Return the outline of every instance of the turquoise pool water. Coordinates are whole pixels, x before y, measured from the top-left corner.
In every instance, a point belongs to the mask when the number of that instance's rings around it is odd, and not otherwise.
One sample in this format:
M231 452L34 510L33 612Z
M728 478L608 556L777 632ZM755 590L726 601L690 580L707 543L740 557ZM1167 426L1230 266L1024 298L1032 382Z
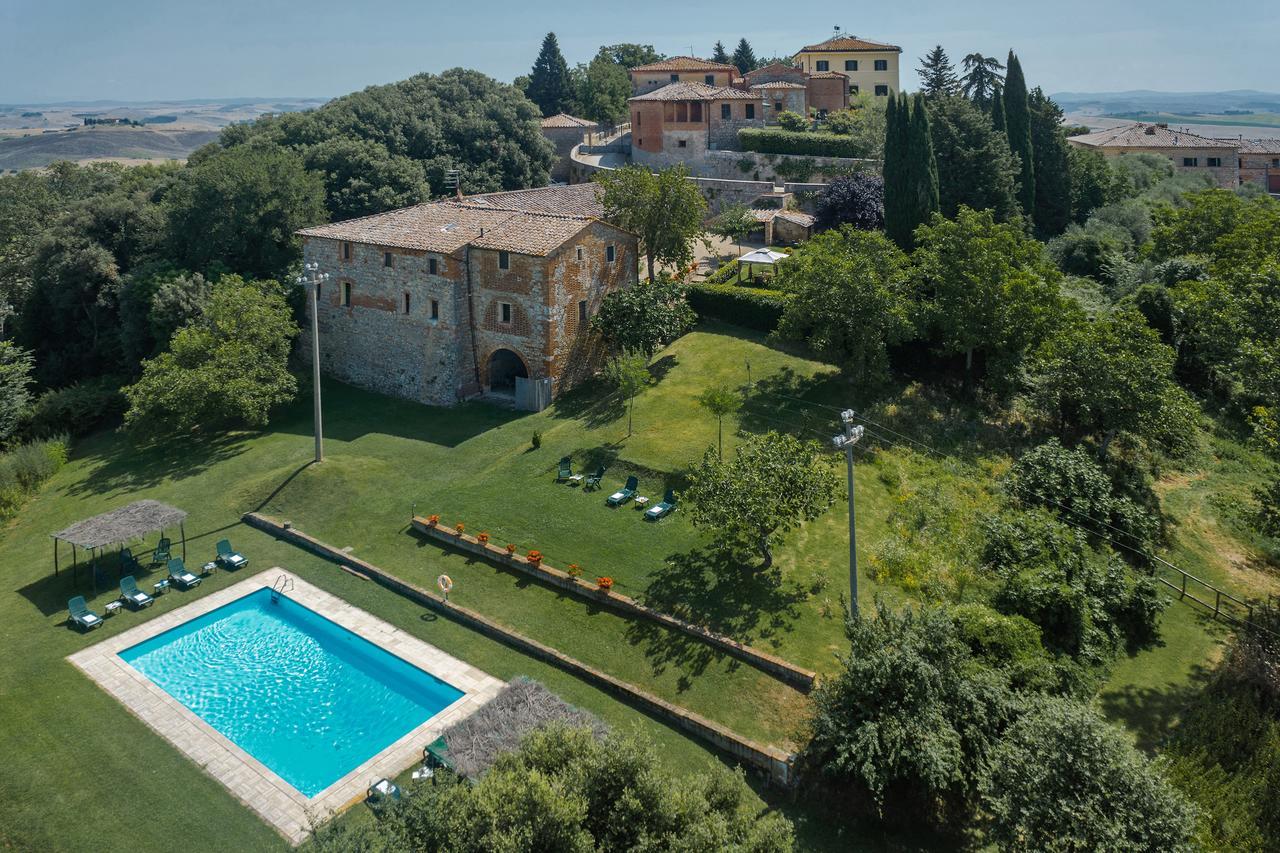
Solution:
M464 695L462 691L417 668L283 595L273 604L270 590L262 589L121 652L121 658L308 797L312 797Z

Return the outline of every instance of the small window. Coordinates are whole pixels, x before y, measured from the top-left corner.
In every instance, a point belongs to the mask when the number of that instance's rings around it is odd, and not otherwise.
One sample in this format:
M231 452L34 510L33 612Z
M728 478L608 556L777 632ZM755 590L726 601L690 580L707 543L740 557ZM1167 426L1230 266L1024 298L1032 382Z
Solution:
M860 90L859 84L853 84L849 86L849 93L852 95L858 95Z
M673 72L670 76L670 82L673 83L679 82L679 75Z
M403 297L403 313L407 315L411 313L411 294L408 292L404 292Z
M616 247L612 244L608 244L606 247L606 263L613 263L616 258Z
M341 245L341 258L345 261L350 261L353 256L353 248L351 242L343 242Z
M708 74L704 76L704 80L707 85L715 85L715 79L713 74Z
M677 141L677 148L687 148L687 140L682 139Z
M342 287L342 305L345 307L351 307L351 296L352 286L350 282L343 282Z
M588 314L588 304L586 300L581 300L578 304L578 321L580 326L587 324Z
M578 261L582 261L584 257L584 247L578 246L575 250L575 259Z
M439 301L433 298L430 302L430 320L439 320Z
M886 85L876 85L875 87L874 94L877 96L887 96L889 93L889 87Z
M1215 157L1207 158L1207 167L1221 167L1222 163L1221 158Z
M505 324L511 323L512 315L512 304L504 302L500 304L500 321Z
M1194 157L1184 157L1182 164L1185 167L1198 167L1198 158Z
M438 260L435 258L428 258L428 272L433 275L438 274L439 268Z
M721 104L721 120L727 120L731 119L731 104Z
M384 252L384 267L393 267L393 254L390 252Z
M844 64L844 69L847 71L858 71L858 60L846 60Z
M874 71L888 71L888 61L883 59L874 60Z
M1273 158L1271 162L1271 166L1276 168L1280 168L1280 158Z
M755 106L752 102L745 105L745 119L755 119Z
M775 101L773 105L776 112L780 112L783 111L783 103L780 101Z
M501 270L508 270L510 267L510 257L508 251L500 251L498 258L498 265Z
M820 60L816 62L816 67L818 72L824 72L829 71L829 61L825 60Z

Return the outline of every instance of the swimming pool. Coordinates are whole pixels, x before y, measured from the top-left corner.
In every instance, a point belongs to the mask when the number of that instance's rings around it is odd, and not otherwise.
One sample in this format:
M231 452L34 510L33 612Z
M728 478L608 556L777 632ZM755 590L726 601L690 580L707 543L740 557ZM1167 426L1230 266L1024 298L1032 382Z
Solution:
M275 603L270 589L262 588L117 653L120 658L307 797L312 798L463 696L465 692L409 663L282 594Z

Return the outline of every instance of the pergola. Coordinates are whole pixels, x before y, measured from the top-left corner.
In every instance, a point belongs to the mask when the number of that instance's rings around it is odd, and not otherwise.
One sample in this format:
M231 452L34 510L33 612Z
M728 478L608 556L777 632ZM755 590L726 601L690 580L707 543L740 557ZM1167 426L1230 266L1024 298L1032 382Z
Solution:
M743 268L747 270L747 278L751 277L753 265L758 264L768 265L771 269L776 262L788 258L785 253L777 252L767 248L763 248L754 250L743 255L739 259L739 275L740 279Z
M131 503L123 507L85 519L51 535L54 541L54 555L55 577L59 572L59 542L65 542L71 545L73 553L73 579L78 581L78 549L89 550L94 561L98 550L114 545L123 547L124 543L141 538L152 532L159 532L176 525L180 529L183 559L186 557L184 523L187 512L151 499Z

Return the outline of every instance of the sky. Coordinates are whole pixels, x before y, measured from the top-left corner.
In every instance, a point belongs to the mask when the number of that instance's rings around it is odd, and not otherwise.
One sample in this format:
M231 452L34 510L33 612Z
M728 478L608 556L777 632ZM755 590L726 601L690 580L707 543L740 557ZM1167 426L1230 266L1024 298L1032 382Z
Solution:
M1244 16L1217 12L1200 0L1074 0L1050 3L1012 0L919 0L915 2L851 5L749 0L731 2L564 0L470 0L310 0L292 3L269 0L0 0L0 104L85 100L154 100L253 96L327 97L456 66L471 67L506 81L529 70L545 32L554 31L570 64L588 61L600 45L626 41L652 44L661 53L708 55L717 39L731 49L745 35L759 56L790 53L829 36L836 25L853 34L903 46L903 87L915 89L918 58L939 42L955 60L974 51L1003 58L1014 47L1030 83L1051 92L1066 91L1280 89L1280 56L1273 43L1280 28L1280 3L1250 3Z

